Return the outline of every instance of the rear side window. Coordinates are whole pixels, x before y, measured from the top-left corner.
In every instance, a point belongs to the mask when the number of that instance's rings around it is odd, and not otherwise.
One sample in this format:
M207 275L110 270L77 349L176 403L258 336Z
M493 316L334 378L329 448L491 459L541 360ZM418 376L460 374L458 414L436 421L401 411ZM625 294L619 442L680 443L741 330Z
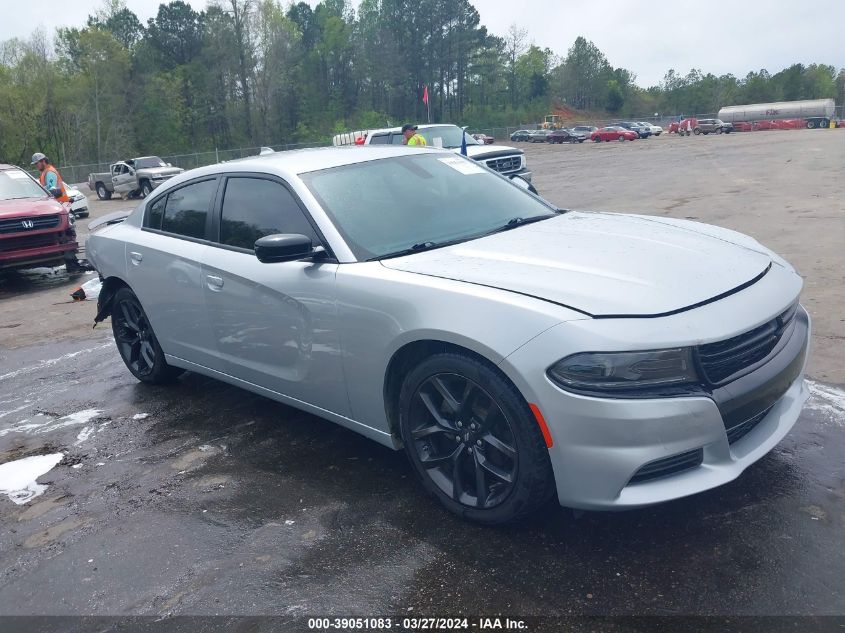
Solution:
M161 230L183 236L202 239L206 238L206 222L210 205L216 189L217 180L208 180L185 186L170 192L167 196L163 216Z
M256 240L267 235L280 234L300 234L308 236L316 243L317 235L293 196L287 188L276 182L252 177L230 177L227 181L223 200L220 233L220 244L252 250Z
M370 140L370 145L377 144L390 144L390 137L387 133L382 135L374 135Z

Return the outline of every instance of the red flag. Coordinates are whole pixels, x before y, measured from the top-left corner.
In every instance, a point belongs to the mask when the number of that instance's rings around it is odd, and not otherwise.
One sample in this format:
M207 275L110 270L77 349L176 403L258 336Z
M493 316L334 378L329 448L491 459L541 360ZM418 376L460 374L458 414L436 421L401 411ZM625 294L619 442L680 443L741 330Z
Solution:
M427 86L424 86L424 90L422 100L424 104L428 105L429 103L429 94Z

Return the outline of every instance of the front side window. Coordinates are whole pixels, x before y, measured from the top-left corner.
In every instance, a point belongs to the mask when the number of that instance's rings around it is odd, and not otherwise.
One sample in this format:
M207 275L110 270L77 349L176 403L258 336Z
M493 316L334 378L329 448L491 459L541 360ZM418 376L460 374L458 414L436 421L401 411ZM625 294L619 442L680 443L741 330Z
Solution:
M280 234L299 234L306 235L316 242L317 238L313 228L303 213L296 200L287 188L276 182L252 177L230 177L227 181L223 200L220 231L220 244L252 250L256 240L267 235Z
M163 216L161 230L183 236L204 239L206 235L206 223L208 212L217 184L217 180L207 180L188 185L171 191L167 196Z

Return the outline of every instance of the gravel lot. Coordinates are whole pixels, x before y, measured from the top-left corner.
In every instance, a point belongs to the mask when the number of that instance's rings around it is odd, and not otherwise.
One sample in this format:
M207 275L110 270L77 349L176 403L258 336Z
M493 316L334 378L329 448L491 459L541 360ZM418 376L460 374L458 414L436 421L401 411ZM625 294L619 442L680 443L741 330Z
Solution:
M16 505L0 494L0 614L107 615L276 615L289 624L277 630L302 630L304 615L674 615L845 615L842 578L845 573L845 390L845 278L845 179L845 132L813 130L683 138L665 137L625 143L525 147L540 192L560 206L665 215L710 222L749 233L790 260L807 279L803 300L815 322L810 372L813 396L795 430L769 455L728 486L675 503L630 513L579 515L555 507L525 524L498 529L480 528L455 520L419 490L403 457L329 423L209 379L190 374L168 389L138 384L123 367L106 326L92 330L93 302L72 303L69 294L88 277L37 279L17 276L0 280L0 463L33 455L64 452L63 461L38 481L48 489L27 504ZM92 217L137 204L133 201L92 199Z

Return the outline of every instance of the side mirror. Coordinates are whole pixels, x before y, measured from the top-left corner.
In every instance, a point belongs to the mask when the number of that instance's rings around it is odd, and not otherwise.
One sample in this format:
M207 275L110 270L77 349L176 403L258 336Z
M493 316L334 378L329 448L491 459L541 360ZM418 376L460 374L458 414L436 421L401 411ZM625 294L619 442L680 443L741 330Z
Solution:
M277 263L301 260L315 254L315 250L309 237L299 234L276 234L260 238L255 242L254 251L257 259L263 263Z
M516 175L511 177L510 179L514 184L520 188L536 195L538 194L536 189L529 181L524 178L520 176Z
M167 164L166 162L167 167L172 167L172 164L168 162Z
M62 192L60 188L53 188L49 190L49 194L54 198L59 198L62 194Z

